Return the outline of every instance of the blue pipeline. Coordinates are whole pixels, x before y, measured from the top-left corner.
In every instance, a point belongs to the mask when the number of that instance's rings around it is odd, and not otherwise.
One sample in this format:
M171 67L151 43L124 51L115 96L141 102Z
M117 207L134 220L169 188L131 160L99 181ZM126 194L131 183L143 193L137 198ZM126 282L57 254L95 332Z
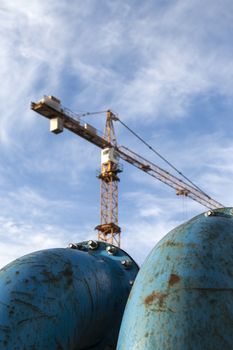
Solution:
M72 245L68 248L61 248L44 250L32 253L16 260L0 270L0 350L80 350L111 350L115 349L121 320L126 302L132 285L138 271L138 267L130 257L120 249L101 242L90 241Z
M118 341L117 350L210 350L233 349L233 208L225 208L207 212L196 217L171 231L155 246L138 274L127 304L122 323Z

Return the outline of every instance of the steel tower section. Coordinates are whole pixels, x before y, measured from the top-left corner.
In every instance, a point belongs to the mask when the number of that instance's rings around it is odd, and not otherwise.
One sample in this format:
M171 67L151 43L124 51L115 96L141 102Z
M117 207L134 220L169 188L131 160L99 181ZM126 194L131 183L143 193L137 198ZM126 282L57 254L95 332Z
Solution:
M100 183L100 194L101 200L100 211L101 223L96 228L98 231L98 239L109 243L114 245L120 247L120 236L121 230L118 224L118 183L120 180L118 174L122 171L119 165L119 156L116 150L117 145L113 122L113 121L117 119L115 115L108 109L106 117L106 121L104 133L104 137L107 142L114 147L108 147L103 149L101 153L101 170L99 175Z

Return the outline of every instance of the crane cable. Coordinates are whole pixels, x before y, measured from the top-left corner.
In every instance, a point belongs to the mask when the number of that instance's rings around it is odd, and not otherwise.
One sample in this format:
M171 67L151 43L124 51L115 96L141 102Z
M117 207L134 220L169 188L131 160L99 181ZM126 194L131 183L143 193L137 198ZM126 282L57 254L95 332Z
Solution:
M130 132L144 144L154 153L160 158L174 170L187 181L199 191L203 194L209 198L210 198L204 191L187 177L170 162L157 151L147 142L135 132L120 119L116 113L114 113L114 115L117 121L118 121ZM108 111L100 111L96 112L87 112L82 114L81 117L92 115L101 114L106 112Z
M171 163L157 151L147 142L143 139L135 132L117 117L117 120L130 132L144 144L154 153L166 163L181 176L185 179L193 186L199 191L209 198L210 198L202 189L195 184L187 177L180 171Z
M106 113L108 111L98 111L96 112L84 112L84 113L79 116L82 117L93 115Z

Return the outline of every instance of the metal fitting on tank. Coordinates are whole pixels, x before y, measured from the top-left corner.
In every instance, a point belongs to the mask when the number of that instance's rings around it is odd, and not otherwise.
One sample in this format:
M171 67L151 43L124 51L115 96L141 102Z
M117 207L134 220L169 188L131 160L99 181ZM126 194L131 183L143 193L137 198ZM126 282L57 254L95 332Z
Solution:
M81 245L76 243L69 243L68 248L73 249L81 249Z
M108 254L113 255L115 255L117 250L115 246L110 246L110 245L106 247L106 252L107 250Z
M89 240L88 243L88 247L92 250L96 250L98 247L98 242L93 240Z
M210 210L206 212L205 215L206 217L213 216L215 215L214 211Z
M127 269L131 268L132 264L132 261L128 260L122 260L121 263L125 268L126 269Z

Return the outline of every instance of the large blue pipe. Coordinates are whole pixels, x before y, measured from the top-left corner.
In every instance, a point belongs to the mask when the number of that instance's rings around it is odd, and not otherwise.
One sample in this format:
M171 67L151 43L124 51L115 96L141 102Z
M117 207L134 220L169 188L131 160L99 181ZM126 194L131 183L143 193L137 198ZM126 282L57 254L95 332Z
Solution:
M74 244L69 248L62 248L45 250L32 253L16 260L0 270L0 350L10 350L104 350L115 349L121 320L126 302L132 285L138 271L138 267L128 255L120 249L101 242L90 241L78 244Z
M225 208L207 212L196 217L168 233L154 248L138 274L127 304L121 327L117 350L210 350L233 349L233 208Z

